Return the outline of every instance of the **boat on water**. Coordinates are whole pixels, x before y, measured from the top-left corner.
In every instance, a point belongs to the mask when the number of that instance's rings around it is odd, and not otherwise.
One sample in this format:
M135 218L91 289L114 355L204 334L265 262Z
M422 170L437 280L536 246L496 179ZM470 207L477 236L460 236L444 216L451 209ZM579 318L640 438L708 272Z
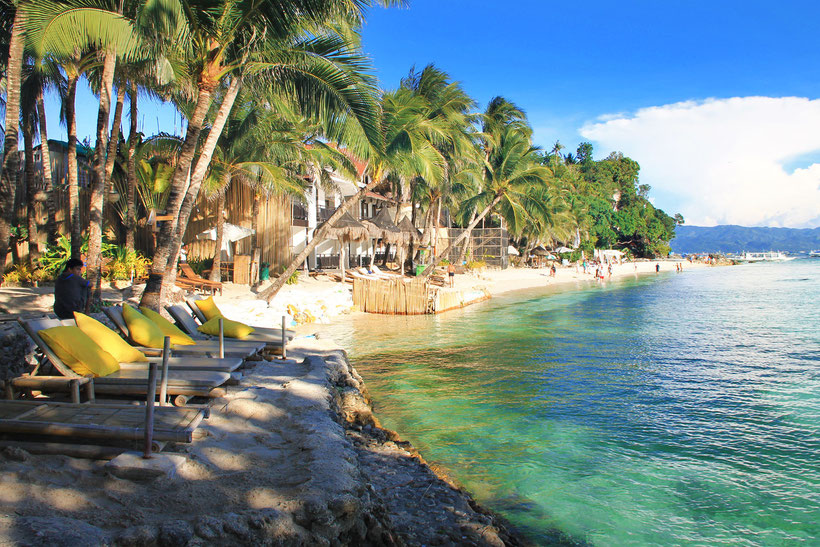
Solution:
M808 256L811 258L820 258L820 250L814 250L810 251Z
M787 254L777 251L770 251L766 252L745 252L738 257L738 260L746 262L776 261L787 261L796 259L796 257L785 255Z

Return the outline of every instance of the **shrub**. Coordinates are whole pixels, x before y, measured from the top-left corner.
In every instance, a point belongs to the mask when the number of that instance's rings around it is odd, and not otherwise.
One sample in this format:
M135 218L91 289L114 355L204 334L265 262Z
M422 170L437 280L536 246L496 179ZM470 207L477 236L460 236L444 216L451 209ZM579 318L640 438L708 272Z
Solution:
M151 261L143 256L138 252L122 246L115 246L111 252L111 258L107 265L104 273L104 277L109 280L131 280L132 271L135 279L143 278L147 276L151 265Z
M485 262L481 260L472 260L467 262L466 267L467 269L472 270L477 270L486 268L486 262Z
M213 262L213 258L190 259L190 257L188 261L189 266L193 269L196 274L200 276L204 276L204 271L212 269Z

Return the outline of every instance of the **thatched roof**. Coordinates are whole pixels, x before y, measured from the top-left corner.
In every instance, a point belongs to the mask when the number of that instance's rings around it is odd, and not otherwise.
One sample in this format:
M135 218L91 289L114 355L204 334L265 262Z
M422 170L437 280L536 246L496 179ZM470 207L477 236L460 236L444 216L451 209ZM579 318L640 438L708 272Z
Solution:
M421 233L412 223L408 216L403 216L401 220L398 222L398 226L401 230L405 236L406 241L409 243L410 239L412 239L416 242L420 241L422 237Z
M327 237L345 241L359 241L368 239L369 235L368 228L363 224L352 217L349 212L345 212L328 230ZM321 228L325 223L316 228Z
M393 221L387 207L383 207L378 214L368 221L362 221L367 223L372 237L382 239L384 242L392 244L403 244L405 237L401 230Z
M532 248L531 254L537 256L547 256L549 253L544 247L539 245L533 249Z

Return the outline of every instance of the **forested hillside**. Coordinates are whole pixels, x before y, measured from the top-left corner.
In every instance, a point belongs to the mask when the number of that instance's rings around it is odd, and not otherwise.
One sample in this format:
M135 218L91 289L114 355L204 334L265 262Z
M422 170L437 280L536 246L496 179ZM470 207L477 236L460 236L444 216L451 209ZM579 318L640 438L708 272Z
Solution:
M679 226L676 230L676 236L671 245L674 252L681 253L715 252L726 253L749 251L766 251L770 250L792 252L820 249L820 228L804 229L757 227L747 227L732 225L722 225L713 227Z

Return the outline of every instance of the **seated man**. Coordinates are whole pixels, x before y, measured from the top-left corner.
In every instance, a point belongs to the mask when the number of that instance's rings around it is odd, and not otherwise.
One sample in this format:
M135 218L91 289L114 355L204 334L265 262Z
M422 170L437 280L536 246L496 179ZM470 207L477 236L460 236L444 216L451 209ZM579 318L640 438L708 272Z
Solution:
M72 258L67 261L64 272L58 277L55 283L55 295L54 312L61 319L73 319L73 311L83 312L85 311L90 284L82 275L83 262L76 258Z

